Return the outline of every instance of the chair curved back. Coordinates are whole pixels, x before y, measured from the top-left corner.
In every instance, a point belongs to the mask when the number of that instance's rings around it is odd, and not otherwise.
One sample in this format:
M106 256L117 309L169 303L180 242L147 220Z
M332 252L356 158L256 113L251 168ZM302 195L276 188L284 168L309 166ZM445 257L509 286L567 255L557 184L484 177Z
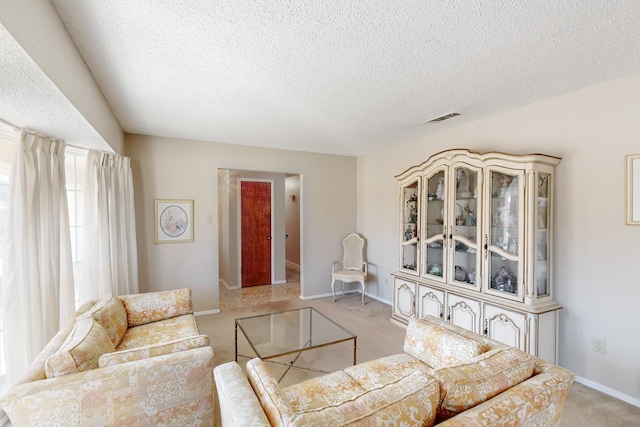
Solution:
M364 239L355 233L352 233L343 239L343 268L346 270L361 270L363 266L363 259Z

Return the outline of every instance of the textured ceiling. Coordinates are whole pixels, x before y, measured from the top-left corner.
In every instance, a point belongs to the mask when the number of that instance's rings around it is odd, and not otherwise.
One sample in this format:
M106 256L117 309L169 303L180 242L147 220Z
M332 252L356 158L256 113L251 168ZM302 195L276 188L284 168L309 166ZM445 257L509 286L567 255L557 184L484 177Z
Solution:
M109 147L95 130L30 58L2 25L0 27L0 118L18 126L49 135L83 147L109 151Z
M51 0L125 132L328 153L358 155L570 91L640 71L640 6L637 1L594 0L462 1L387 0L383 1L181 0L117 0L103 1ZM440 124L424 124L426 120L453 111L462 115Z

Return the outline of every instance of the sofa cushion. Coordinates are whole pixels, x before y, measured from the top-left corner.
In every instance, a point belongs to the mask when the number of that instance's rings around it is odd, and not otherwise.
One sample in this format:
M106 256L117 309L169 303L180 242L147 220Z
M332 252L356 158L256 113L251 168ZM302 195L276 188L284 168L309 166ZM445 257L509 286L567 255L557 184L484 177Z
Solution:
M116 348L116 351L126 350L148 346L156 344L161 344L168 341L195 336L199 334L195 318L193 314L189 314L181 316L137 326L129 328Z
M58 350L47 358L45 362L45 370L47 378L51 378L88 370L97 368L99 359L103 354L115 351L112 341L103 327L92 317L80 317L76 319L75 325L62 345Z
M210 345L209 337L205 335L199 335L191 337L178 339L164 342L159 344L155 344L143 347L103 354L99 359L99 367L111 366L123 363L164 355L206 346Z
M338 405L343 402L354 398L366 391L349 375L343 371L336 371L292 385L282 389L284 395L293 412L298 412L310 410L333 405Z
M427 426L434 423L438 398L438 385L436 379L420 371L409 371L382 385L368 389L363 388L359 383L344 371L340 371L314 378L282 389L268 369L265 362L259 359L252 359L247 364L247 372L249 379L272 426L312 426L379 425Z
M187 314L193 313L193 309L190 288L186 288L176 290L155 292L127 295L121 297L123 303L126 310L129 327L141 325Z
M435 379L418 371L414 371L407 374L379 387L364 391L351 398L318 408L295 412L290 419L289 426L322 426L331 427L335 426L356 425L366 426L374 425L421 426L429 426L434 424L438 394L438 385Z
M81 316L86 317L91 316L106 330L114 346L117 347L127 330L127 314L124 306L119 298L111 294L107 294L100 298L94 306Z
M427 321L411 318L408 325L404 343L404 351L422 361L433 368L438 368L466 362L475 357L485 352L488 348L483 342L477 341L457 334L451 331L447 330Z
M431 374L438 379L440 390L440 401L438 409L438 420L444 420L475 406L497 395L531 377L534 368L535 360L531 355L514 348L498 348L478 356L468 363L455 366L436 369Z
M401 353L353 365L343 370L348 374L366 390L370 390L381 386L414 371L421 371L426 375L430 375L431 368L411 355L405 353Z

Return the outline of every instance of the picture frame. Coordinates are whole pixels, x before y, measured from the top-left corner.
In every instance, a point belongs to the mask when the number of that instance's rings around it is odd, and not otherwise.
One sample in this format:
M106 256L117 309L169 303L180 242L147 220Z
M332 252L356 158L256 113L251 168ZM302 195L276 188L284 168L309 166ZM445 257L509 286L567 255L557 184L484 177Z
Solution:
M194 241L194 233L193 214L194 200L160 199L155 199L155 220L155 230L154 235L155 239L155 243L182 243Z
M640 154L636 155L626 155L626 224L631 225L640 225Z

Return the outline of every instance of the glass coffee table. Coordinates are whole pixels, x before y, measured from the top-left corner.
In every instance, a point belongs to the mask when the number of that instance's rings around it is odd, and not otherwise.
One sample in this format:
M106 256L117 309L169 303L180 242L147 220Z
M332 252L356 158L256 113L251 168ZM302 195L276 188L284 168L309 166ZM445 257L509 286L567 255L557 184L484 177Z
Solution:
M266 360L297 353L296 358L287 364L289 366L280 379L281 380L291 367L320 372L323 372L312 368L294 365L302 352L353 340L353 364L356 365L357 336L312 307L303 308L243 318L235 319L235 360L238 361L238 357L250 358L255 356L241 355L238 351L238 330L240 330L257 357Z

